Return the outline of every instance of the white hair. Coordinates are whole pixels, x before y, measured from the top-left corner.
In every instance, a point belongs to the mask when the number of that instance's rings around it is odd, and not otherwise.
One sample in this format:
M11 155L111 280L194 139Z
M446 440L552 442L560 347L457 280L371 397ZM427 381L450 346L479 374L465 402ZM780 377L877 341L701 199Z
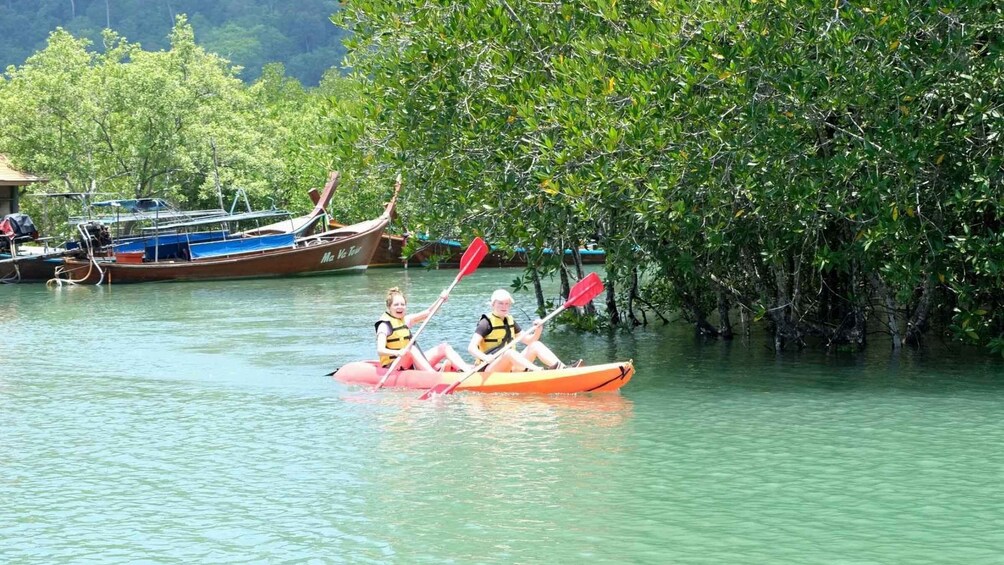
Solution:
M491 294L490 302L503 301L514 302L513 298L509 292L503 289L498 289Z

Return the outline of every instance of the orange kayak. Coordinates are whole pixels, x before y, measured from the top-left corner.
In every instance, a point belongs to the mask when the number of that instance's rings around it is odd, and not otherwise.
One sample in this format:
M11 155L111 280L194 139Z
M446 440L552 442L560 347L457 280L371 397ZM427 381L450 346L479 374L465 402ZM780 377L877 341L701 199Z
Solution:
M538 394L600 392L615 391L625 385L633 376L634 370L632 361L628 361L580 367L522 372L476 373L462 383L456 390L489 393L534 393ZM457 372L431 372L416 370L395 371L384 383L384 387L416 389L428 389L441 384L450 385L464 374ZM387 372L374 361L351 362L338 369L332 377L346 384L375 386Z

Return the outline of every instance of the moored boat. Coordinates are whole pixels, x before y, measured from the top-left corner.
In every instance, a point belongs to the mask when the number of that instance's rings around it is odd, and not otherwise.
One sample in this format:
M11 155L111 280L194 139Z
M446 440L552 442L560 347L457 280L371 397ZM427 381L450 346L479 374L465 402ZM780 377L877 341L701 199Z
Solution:
M633 361L627 361L595 365L523 372L476 373L462 383L456 390L487 393L567 394L575 393L616 391L629 382L634 373ZM456 381L463 374L456 372L434 372L415 370L395 371L382 385L391 388L428 389L438 385L448 385ZM349 362L334 372L333 378L346 384L376 386L387 371L374 361Z
M466 247L459 241L447 239L436 240L414 235L407 236L385 233L380 245L371 262L370 267L411 267L415 266L445 268L457 268ZM510 253L493 247L481 265L488 267L511 267L522 268L527 266L528 250L519 247ZM579 258L584 265L605 263L605 251L601 249L583 247L578 250ZM564 249L563 260L566 264L573 264L572 249ZM409 239L417 239L418 245L413 251L406 249ZM544 255L549 256L554 255L554 250L549 248L543 250ZM336 222L331 222L332 226L342 225Z
M66 256L67 250L38 245L39 238L33 222L27 214L13 213L0 219L0 283L43 282L53 277L56 267L62 263L61 257Z
M288 230L269 228L239 233L239 237L201 241L170 234L157 235L153 245L149 236L134 250L111 244L112 253L103 255L92 251L84 258L66 259L56 281L91 284L242 279L317 274L365 270L393 213L400 182L400 177L393 196L378 218L305 236L299 224ZM186 226L234 222L234 217L208 218L186 222ZM183 227L179 225L160 226L172 229ZM315 208L315 212L324 211L322 204ZM328 186L333 190L334 177Z
M32 245L32 243L41 241L33 223L29 216L20 212L21 189L37 183L47 183L48 179L15 169L5 154L0 154L0 282L7 283L46 280L51 277L62 251L43 246Z
M63 264L63 258L67 252L63 250L46 251L42 248L33 248L21 246L12 253L8 252L0 252L0 283L44 282L52 278L57 267Z

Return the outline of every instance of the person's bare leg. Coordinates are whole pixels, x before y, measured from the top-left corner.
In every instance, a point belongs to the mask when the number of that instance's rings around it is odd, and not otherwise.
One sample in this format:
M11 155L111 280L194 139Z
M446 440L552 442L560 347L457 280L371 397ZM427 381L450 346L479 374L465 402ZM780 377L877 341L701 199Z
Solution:
M438 366L440 362L446 359L450 365L443 365L443 370L451 370L450 364L453 370L459 370L463 372L470 371L473 367L466 362L448 343L443 343L436 346L427 356L429 363L434 367Z
M444 344L439 344L431 350L424 354L431 366L435 368L440 366L440 364L446 357L446 353L444 349Z
M452 347L447 344L443 344L445 347L445 354L447 359L455 369L465 373L471 371L474 367L465 361Z
M413 345L408 355L412 358L413 366L416 369L424 371L436 371L436 370L426 357L418 346Z
M519 367L529 371L535 371L540 370L543 368L534 364L531 358L527 357L524 349L524 352L509 351L505 356L511 359L513 363L513 367Z
M485 373L502 372L510 372L513 367L513 360L507 355L502 355L502 356L489 364L484 370Z
M537 359L547 368L554 368L560 365L560 359L545 345L539 341L535 341L523 350L522 354L527 360L531 362Z

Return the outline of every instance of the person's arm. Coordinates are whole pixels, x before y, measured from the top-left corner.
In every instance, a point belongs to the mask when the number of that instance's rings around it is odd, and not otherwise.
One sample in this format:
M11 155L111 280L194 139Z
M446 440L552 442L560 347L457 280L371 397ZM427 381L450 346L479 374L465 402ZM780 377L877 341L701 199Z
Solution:
M420 312L413 314L405 316L404 320L406 325L410 327L426 319L430 315L431 311L431 307Z
M542 333L542 327L541 320L537 318L533 323L530 331L526 332L526 335L519 340L526 345L531 344L539 339ZM517 331L519 331L518 324L517 326Z
M407 315L405 318L405 322L409 327L428 318L431 315L435 302L430 307L422 311L412 315ZM446 302L448 296L444 289L437 300L444 302Z
M388 355L386 356L396 357L399 353L399 351L389 349L385 346L390 332L389 324L383 323L377 328L376 343L377 356Z
M478 324L469 344L468 351L473 357L477 363L487 361L491 356L481 351L480 347L484 339L484 336L491 331L490 322L482 318Z
M480 334L474 333L468 347L469 354L474 358L477 363L487 360L489 356L480 350L480 346L484 338Z

